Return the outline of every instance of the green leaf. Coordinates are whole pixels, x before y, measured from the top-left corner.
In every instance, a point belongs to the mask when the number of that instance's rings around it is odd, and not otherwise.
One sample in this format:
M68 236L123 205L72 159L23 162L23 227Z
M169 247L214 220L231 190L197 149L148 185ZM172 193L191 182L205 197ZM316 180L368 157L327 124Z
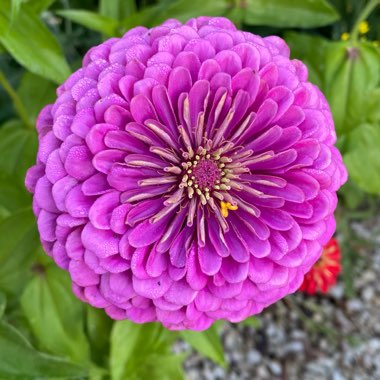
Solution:
M4 293L0 292L0 320L3 316L5 311L6 305L6 297Z
M366 109L369 95L378 84L379 80L380 66L380 55L378 49L367 43L361 43L354 46L349 42L335 42L328 45L325 64L325 92L333 114L337 133L341 135L347 133L360 124L366 122L366 114L362 111Z
M217 330L215 326L213 326L208 329L202 332L182 330L180 334L184 340L188 342L192 347L202 354L224 367L226 366L224 355L223 347Z
M47 355L36 351L24 337L20 333L20 332L10 325L0 321L0 378L10 380L45 379L54 379L61 378L66 379L77 378L85 376L87 371L83 367L60 358Z
M128 377L128 380L133 379L138 380L142 379L159 380L184 380L184 375L182 367L182 364L185 358L185 355L176 355L172 354L162 355L156 355L154 354L147 357L142 366L139 367L132 377Z
M12 177L19 184L23 186L26 172L28 168L34 164L37 150L37 136L35 131L30 129L26 129L19 120L11 120L0 128L0 177Z
M133 14L136 10L136 5L135 0L100 0L99 11L100 15L117 20L121 20Z
M132 360L135 349L138 349L138 344L141 339L140 337L141 333L141 329L140 325L136 325L128 321L115 322L111 335L111 354L110 358L111 380L121 380L125 378L124 374L128 373L128 366L133 365ZM128 344L124 344L124 342L128 342ZM121 351L120 347L124 347Z
M257 317L253 316L250 317L241 322L242 324L242 325L251 327L254 329L258 329L262 327L262 320Z
M307 65L309 76L309 80L321 88L323 88L325 65L325 61L326 49L329 41L321 37L303 33L287 32L284 37L290 48L291 58L296 58L301 60Z
M28 4L24 4L13 23L11 20L11 6L9 0L2 0L2 5L0 8L0 41L10 54L23 66L28 70L36 74L40 75L57 83L63 82L70 73L70 69L62 53L59 45L52 33L45 26L34 12L29 8Z
M84 333L84 320L83 305L73 294L71 290L71 282L67 273L59 269L54 264L44 269L39 270L30 282L25 289L21 299L21 306L41 347L53 353L70 358L75 362L84 363L89 362L89 345Z
M54 101L56 97L56 85L42 77L31 73L26 71L22 78L19 86L17 92L29 116L32 123L34 124L39 113L44 106Z
M347 167L351 179L363 190L369 193L380 194L380 176L376 174L380 172L380 157L379 153L380 139L380 124L374 125L365 124L358 127L350 134L349 139L350 140L348 153L344 155L344 161Z
M370 93L367 99L366 105L366 109L363 113L367 116L367 119L369 123L379 123L380 121L380 87L379 87L370 92Z
M224 17L228 18L229 20L233 22L238 29L242 29L242 24L245 17L245 15L246 11L244 7L234 6L227 10L227 11L224 15Z
M0 206L0 222L7 218L8 216L9 218L10 212L8 210L1 205Z
M193 17L197 17L200 13L204 16L220 16L226 13L230 6L226 0L221 0L217 1L213 0L177 0L177 1L161 3L144 9L141 12L135 13L123 20L122 25L128 29L135 26L140 25L152 26L157 25L169 18L175 18L183 22Z
M159 15L163 12L163 8L158 4L156 5L147 7L138 12L136 12L122 20L120 23L121 27L126 31L136 26L143 25L150 27L158 24L161 22L155 22L155 16L159 17Z
M340 204L349 210L358 210L361 205L366 199L368 195L364 191L358 187L354 181L350 180L339 190L339 199L341 199L345 202Z
M141 324L135 324L127 320L115 322L111 334L111 344L110 367L112 380L122 380L126 379L139 378L139 371L152 360L152 355L167 355L169 351L174 335L165 329L158 323Z
M19 11L20 11L21 5L23 2L23 0L11 0L11 23L13 23L13 22L18 15Z
M194 0L190 1L186 0L180 0L182 1L172 2L168 5L164 4L163 7L164 8L162 14L155 19L155 23L163 22L167 18L176 18L181 21L184 22L193 17L197 17L200 13L204 16L221 16L227 11L229 7L229 3L225 0L221 0L217 1L213 0Z
M86 312L86 330L93 356L95 361L100 364L103 365L109 353L110 341L110 334L113 323L113 320L101 309L97 309L87 305Z
M89 11L85 10L62 10L57 12L57 14L70 20L86 27L92 30L103 33L109 36L116 36L118 33L118 22L112 18L101 15L94 12Z
M7 177L3 178L0 178L0 207L1 207L8 211L9 214L18 210L24 209L30 205L31 198L26 191L26 189L15 183L13 177Z
M29 6L31 10L32 10L37 14L39 14L50 7L56 0L29 0L28 3Z
M0 291L13 296L19 293L25 284L29 277L29 268L32 258L33 253L39 245L39 240L35 224L35 219L30 209L18 211L0 222Z
M335 9L325 0L247 0L245 17L244 22L250 25L263 25L277 27L292 27L309 28L327 25L334 22L340 18Z

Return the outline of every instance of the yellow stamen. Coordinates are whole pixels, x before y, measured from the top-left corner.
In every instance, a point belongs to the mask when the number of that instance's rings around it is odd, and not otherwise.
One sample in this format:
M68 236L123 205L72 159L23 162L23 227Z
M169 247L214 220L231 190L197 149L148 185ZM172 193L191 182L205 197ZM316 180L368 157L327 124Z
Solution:
M368 33L370 29L369 26L368 22L367 21L363 21L361 22L360 22L358 30L359 30L359 33L363 35Z
M237 205L233 205L229 202L227 202L221 201L221 212L223 217L226 218L228 217L229 211L234 211L238 209L238 207Z
M342 32L341 39L342 41L346 41L350 38L350 34L346 32L344 32L343 34Z

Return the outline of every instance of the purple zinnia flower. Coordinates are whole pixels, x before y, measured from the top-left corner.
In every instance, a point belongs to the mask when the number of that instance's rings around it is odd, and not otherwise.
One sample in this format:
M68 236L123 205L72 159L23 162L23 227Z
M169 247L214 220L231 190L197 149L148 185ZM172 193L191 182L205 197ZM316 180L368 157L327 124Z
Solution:
M113 38L90 50L84 58L83 67L77 71L59 88L57 101L42 110L38 119L39 149L36 165L29 170L26 181L27 187L34 195L34 208L43 245L59 266L70 272L75 294L82 300L105 310L114 319L129 319L138 323L156 321L171 329L206 329L217 319L240 321L299 288L304 277L321 255L323 245L329 241L335 229L334 212L337 202L336 192L347 177L339 151L333 146L336 139L332 118L327 102L317 87L307 81L307 69L301 61L289 59L289 49L283 40L274 36L264 38L239 30L227 19L200 17L184 24L172 19L153 29L138 27L129 31L121 39Z

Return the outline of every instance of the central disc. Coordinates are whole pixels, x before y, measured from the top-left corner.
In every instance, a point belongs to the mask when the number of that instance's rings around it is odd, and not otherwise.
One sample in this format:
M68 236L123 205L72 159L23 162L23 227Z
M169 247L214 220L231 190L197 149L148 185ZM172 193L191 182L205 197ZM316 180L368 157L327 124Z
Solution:
M194 177L194 181L202 191L205 189L212 189L216 183L219 183L221 174L217 163L211 159L201 158L193 168L192 174Z

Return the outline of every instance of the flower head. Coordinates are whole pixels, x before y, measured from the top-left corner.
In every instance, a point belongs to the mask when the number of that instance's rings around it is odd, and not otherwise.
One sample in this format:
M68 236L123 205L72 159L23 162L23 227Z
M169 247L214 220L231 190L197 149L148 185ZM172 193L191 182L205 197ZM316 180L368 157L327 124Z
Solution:
M75 295L96 307L104 308L111 317L139 322L158 321L172 329L206 329L216 319L240 321L299 288L305 274L319 258L323 246L330 238L335 228L333 213L337 202L336 191L347 178L339 151L333 146L336 138L328 104L319 89L307 81L307 69L299 60L289 60L289 49L283 40L275 36L265 38L239 31L228 19L201 17L183 24L173 19L151 29L140 27L130 30L121 39L113 38L90 50L85 56L82 67L59 88L57 101L42 110L38 119L39 149L36 165L29 170L26 181L27 187L34 195L34 208L43 245L59 266L70 272Z
M300 288L300 291L307 293L311 295L319 292L326 293L332 286L336 284L337 278L341 270L340 258L340 249L338 241L332 238L325 246L319 259L305 276L304 280Z

